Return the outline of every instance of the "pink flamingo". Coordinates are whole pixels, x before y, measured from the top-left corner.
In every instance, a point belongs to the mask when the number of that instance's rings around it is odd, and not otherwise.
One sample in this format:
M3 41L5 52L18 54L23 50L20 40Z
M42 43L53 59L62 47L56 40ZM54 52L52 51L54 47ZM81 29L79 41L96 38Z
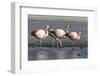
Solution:
M41 48L42 46L42 39L44 39L48 37L49 33L48 34L49 26L50 25L46 25L45 30L44 29L40 29L38 28L33 31L32 31L31 35L37 38L38 40L39 38Z
M64 38L65 34L66 34L64 30L62 29L51 29L49 33L50 33L50 36L59 42L59 47L62 47L62 43L61 39ZM53 40L53 44L54 46L54 42Z
M66 32L65 36L67 36L71 41L72 39L72 44L73 46L75 41L79 41L81 37L80 36L81 32L70 32L68 26L66 28ZM70 27L71 29L71 26ZM73 47L73 49L74 49L74 48Z

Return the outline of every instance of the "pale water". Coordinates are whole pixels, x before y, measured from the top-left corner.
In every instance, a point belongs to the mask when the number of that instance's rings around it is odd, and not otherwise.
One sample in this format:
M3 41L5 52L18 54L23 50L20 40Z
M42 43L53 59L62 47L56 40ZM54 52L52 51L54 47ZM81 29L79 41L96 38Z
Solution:
M88 52L87 48L81 48L81 49L78 47L74 47L74 51L72 48L73 47L68 47L60 49L54 48L43 48L41 47L37 48L29 47L28 50L28 59L29 61L34 60L49 60L62 59L74 59L83 58L87 58L88 56Z

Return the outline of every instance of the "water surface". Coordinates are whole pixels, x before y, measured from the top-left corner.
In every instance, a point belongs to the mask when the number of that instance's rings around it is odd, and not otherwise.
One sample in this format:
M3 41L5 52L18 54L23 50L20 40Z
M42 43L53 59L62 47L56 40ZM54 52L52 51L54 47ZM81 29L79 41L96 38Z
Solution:
M29 62L31 60L49 60L62 59L74 59L83 58L87 58L88 56L87 48L83 48L81 49L78 47L74 47L74 50L70 47L60 49L54 48L44 48L40 47L38 48L29 47L28 52L28 58Z

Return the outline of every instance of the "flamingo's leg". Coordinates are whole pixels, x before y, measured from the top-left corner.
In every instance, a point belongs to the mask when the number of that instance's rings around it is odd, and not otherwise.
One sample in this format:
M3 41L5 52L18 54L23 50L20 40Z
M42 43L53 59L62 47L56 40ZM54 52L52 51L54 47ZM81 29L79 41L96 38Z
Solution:
M62 41L60 41L60 48L62 48Z
M58 50L60 47L60 43L58 39L57 42L58 40L57 45Z
M57 42L57 48L59 48L59 42Z
M58 40L57 48L61 49L62 45L62 41L60 39L56 39L57 42Z
M42 40L40 38L40 47L42 47Z
M53 49L54 47L54 39L52 37L53 45Z
M75 44L73 40L72 42L72 50L74 50L74 44Z
M57 41L57 49L59 47L59 43Z
M63 41L59 40L59 47L60 51L62 47L62 42Z

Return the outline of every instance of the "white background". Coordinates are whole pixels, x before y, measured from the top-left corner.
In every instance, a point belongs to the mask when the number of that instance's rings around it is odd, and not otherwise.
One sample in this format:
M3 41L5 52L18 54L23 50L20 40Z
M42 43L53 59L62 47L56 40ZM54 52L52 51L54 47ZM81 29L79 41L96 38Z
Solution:
M59 76L100 76L100 72L99 74L100 68L100 55L99 57L100 50L100 25L99 27L100 23L99 21L100 19L100 4L99 0L16 0L15 1L20 2L27 2L32 3L30 2L34 3L34 6L43 6L50 7L48 6L57 7L62 7L66 8L68 4L69 5L84 6L93 6L97 7L98 11L97 12L97 25L99 25L95 27L97 27L98 35L99 35L98 38L98 44L94 44L98 46L99 46L96 50L98 50L98 53L96 58L98 59L95 59L99 61L95 63L97 63L97 68L92 67L94 68L85 69L87 68L80 69L82 68L70 70L57 72L40 73L28 74L24 74L21 76L34 76L32 75L37 76L56 76L54 75ZM9 72L10 68L10 61L11 53L10 55L11 51L11 39L10 41L11 35L11 12L10 3L13 2L15 0L2 0L0 2L0 27L1 25L0 30L0 76L12 76L14 75ZM18 74L17 76L19 76Z

